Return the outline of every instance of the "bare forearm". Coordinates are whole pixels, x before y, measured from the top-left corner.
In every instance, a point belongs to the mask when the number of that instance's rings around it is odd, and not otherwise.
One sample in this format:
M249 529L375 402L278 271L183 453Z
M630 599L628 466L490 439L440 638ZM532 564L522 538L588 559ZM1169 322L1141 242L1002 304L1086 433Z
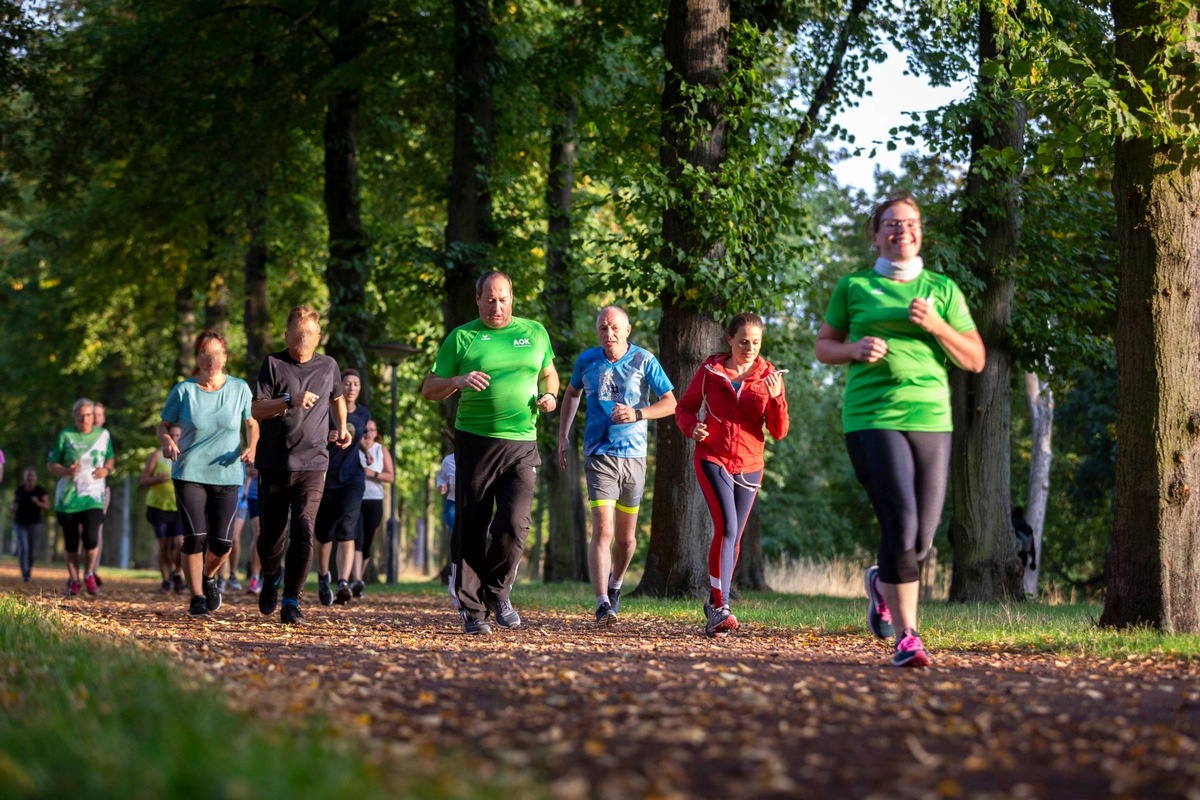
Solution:
M640 410L644 419L658 419L673 415L677 406L677 402L673 392L668 392L654 403Z
M422 387L422 395L426 400L437 401L443 400L451 396L460 388L457 377L443 378L430 373L426 378Z

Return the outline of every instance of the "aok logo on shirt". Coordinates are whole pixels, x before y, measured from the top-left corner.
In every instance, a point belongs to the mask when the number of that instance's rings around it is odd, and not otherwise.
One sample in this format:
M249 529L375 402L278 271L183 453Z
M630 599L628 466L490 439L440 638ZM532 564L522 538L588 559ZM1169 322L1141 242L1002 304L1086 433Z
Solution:
M532 344L530 338L518 338L513 341L513 347L530 347Z

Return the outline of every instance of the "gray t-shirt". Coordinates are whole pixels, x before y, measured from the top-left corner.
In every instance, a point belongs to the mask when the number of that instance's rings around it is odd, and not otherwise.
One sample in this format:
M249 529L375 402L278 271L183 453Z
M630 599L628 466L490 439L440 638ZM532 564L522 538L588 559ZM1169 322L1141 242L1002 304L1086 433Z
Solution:
M303 471L326 471L329 462L328 445L330 403L343 395L339 368L335 359L316 353L308 362L298 363L287 350L267 356L261 367L254 393L255 401L273 399L289 393L295 406L282 416L262 421L255 462L256 468L294 472ZM301 401L306 391L314 393L319 398L311 409L301 409Z

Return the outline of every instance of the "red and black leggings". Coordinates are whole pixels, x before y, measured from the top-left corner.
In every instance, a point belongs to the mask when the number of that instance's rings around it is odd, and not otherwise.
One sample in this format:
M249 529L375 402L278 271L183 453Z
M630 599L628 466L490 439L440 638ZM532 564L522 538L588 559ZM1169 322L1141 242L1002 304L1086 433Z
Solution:
M709 567L712 604L716 607L727 605L734 570L740 550L741 539L761 482L762 470L732 474L719 464L696 457L694 461L695 471L714 523L714 532L709 551Z

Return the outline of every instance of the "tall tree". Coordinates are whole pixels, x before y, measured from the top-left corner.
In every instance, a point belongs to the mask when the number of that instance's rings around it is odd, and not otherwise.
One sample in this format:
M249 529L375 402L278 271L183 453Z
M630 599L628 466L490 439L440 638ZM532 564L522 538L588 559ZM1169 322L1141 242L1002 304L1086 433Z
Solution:
M969 269L982 286L973 315L988 352L986 366L978 375L955 369L951 375L954 433L951 451L953 511L949 530L955 559L950 592L952 600L991 600L1020 596L1020 572L1010 528L1011 476L1009 453L1012 373L1009 332L1015 283L1013 265L1020 236L1020 175L1023 162L1026 108L1002 76L1008 73L1010 56L1005 47L1006 10L985 0L978 8L979 72L971 122L971 162L963 197L963 234L974 242Z
M548 215L546 257L546 285L544 297L552 346L562 371L568 370L578 352L569 334L574 328L573 300L571 282L574 266L571 223L576 156L576 128L578 116L578 97L575 88L568 86L559 92L553 104L546 200ZM566 469L558 469L556 441L541 444L548 515L548 535L543 573L545 581L586 581L588 577L587 546L587 512L581 487L583 471L578 447L573 445L566 450ZM579 426L572 429L572 438L577 442ZM581 0L568 0L569 5L578 8Z
M725 159L726 120L719 96L727 71L730 12L727 0L670 0L663 40L667 68L662 99L660 167L679 191L680 202L667 206L662 217L663 243L660 263L679 277L678 284L661 295L662 317L659 330L659 356L673 384L683 390L708 353L718 351L723 343L719 324L688 297L695 289L692 259L719 264L725 256L724 240L703 229L691 206L703 201L689 175L717 176ZM652 513L656 529L670 525L678 534L669 537L653 535L640 591L653 595L684 595L696 593L708 585L706 553L711 531L707 508L691 469L694 444L673 425L657 426L657 454ZM688 113L688 99L696 105L695 115Z
M1200 11L1193 5L1135 0L1112 0L1120 85L1126 109L1138 109L1140 125L1127 127L1116 146L1113 186L1116 203L1120 257L1116 345L1119 377L1116 497L1107 594L1101 624L1120 627L1145 623L1169 632L1200 632L1200 497L1192 487L1200 485L1200 365L1195 356L1195 335L1200 326L1200 215L1200 165L1195 157L1200 94L1200 74L1194 54L1200 46Z
M362 92L359 60L364 56L370 0L335 0L332 7L336 32L331 42L333 92L327 103L323 131L324 157L324 198L329 237L326 277L330 303L327 352L345 366L364 366L368 313L365 289L368 270L368 243L362 219L358 165L358 134Z

